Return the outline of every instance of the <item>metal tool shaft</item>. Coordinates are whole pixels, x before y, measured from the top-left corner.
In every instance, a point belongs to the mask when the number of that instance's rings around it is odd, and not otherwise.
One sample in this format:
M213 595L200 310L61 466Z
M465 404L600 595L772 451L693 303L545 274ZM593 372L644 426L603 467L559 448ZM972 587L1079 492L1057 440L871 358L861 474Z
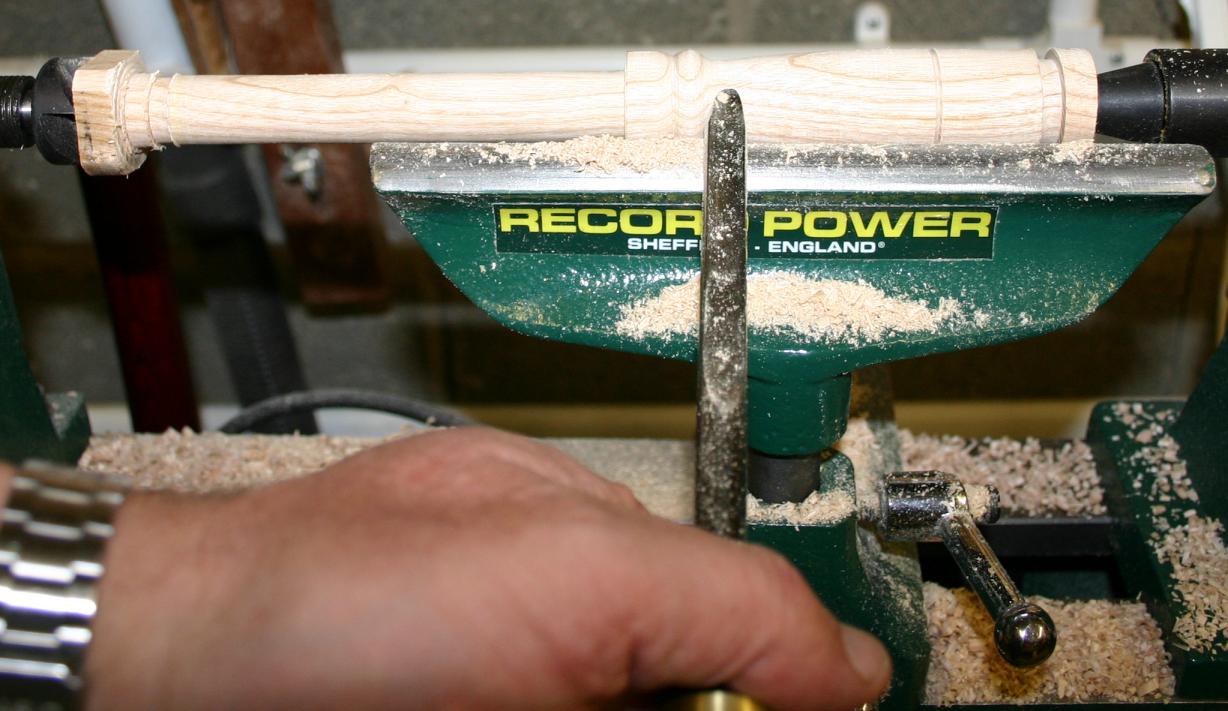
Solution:
M698 391L695 500L695 524L702 529L730 538L744 538L748 463L747 406L748 350L746 302L747 225L746 208L746 147L745 122L740 98L735 90L727 89L716 95L707 129L700 287L700 320L697 362ZM675 697L663 708L714 711L758 711L765 708L745 695L722 689L686 692Z
M746 475L748 462L747 427L747 390L748 352L746 310L746 158L745 125L740 98L734 90L725 90L716 97L708 126L703 215L704 223L701 257L696 474L696 526L723 536L741 538L745 530Z

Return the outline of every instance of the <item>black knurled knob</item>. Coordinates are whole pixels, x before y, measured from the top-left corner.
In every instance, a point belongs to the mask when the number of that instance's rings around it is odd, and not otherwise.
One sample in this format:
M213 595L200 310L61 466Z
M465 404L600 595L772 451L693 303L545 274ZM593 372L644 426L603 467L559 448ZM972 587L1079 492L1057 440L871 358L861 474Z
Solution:
M26 76L0 76L0 148L21 148L34 145L32 98L34 78Z

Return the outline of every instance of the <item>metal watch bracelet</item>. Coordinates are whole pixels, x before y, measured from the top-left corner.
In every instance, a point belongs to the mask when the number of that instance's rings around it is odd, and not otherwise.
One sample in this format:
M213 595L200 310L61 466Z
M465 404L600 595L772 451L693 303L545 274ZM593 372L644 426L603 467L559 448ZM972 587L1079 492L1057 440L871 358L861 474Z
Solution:
M82 663L91 639L91 623L95 615L97 586L104 572L103 555L106 543L113 533L112 517L123 501L125 486L117 478L29 462L14 474L0 524L0 708L76 708L82 684Z

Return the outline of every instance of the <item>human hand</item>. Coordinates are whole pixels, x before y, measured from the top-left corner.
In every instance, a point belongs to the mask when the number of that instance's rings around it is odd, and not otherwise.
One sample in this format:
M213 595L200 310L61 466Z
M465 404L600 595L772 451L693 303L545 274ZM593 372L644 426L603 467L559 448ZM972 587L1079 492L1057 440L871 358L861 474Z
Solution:
M623 486L607 482L551 447L493 430L459 429L414 436L362 452L318 474L227 498L133 495L121 511L108 553L86 676L90 709L446 708L559 709L596 707L656 689L728 686L778 709L850 709L883 693L890 677L889 659L880 644L866 633L842 626L818 602L798 572L779 555L760 547L723 539L649 515Z

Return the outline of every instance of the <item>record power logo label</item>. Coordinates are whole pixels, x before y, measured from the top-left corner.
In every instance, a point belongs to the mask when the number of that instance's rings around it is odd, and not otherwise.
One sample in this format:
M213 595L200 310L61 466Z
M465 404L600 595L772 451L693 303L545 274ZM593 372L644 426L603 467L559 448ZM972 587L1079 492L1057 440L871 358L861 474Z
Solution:
M749 258L858 259L941 260L945 259L992 259L997 212L996 206L882 205L791 206L752 204L748 206L748 244ZM703 228L703 212L697 204L649 205L585 203L495 203L493 207L497 252L528 253L665 256L698 255Z

